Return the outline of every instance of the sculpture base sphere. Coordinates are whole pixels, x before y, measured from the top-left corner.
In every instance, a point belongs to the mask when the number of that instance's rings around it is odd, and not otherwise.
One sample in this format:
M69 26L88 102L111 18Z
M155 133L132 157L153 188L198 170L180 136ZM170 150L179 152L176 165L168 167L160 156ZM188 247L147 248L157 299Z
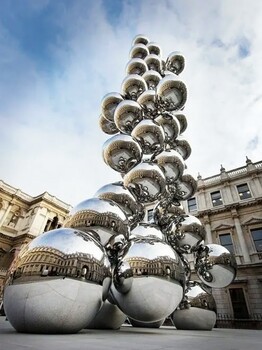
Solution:
M190 307L189 309L185 309L177 310L173 313L173 321L176 328L180 330L212 330L216 322L216 313L213 311L198 308L194 307Z
M110 303L110 302L106 300L102 307L97 314L94 319L90 322L86 328L91 329L111 329L115 330L120 328L121 326L125 321L127 317L126 316L117 306Z
M161 321L151 322L147 323L134 320L130 318L129 319L130 324L134 327L147 328L160 328L163 324L165 320L166 319L159 320Z
M113 285L111 286L111 290L114 299L121 310L128 316L135 320L142 322L155 322L164 319L174 311L180 302L183 296L183 288L179 282L172 281L172 282L159 278L148 276L137 278L133 281L131 290L125 294L119 293Z
M4 293L4 306L7 318L11 324L18 332L29 333L76 333L85 327L96 315L102 304L102 298L98 296L101 294L101 286L91 283L83 282L66 278L51 280L46 280L39 282L31 283L15 284L7 286Z

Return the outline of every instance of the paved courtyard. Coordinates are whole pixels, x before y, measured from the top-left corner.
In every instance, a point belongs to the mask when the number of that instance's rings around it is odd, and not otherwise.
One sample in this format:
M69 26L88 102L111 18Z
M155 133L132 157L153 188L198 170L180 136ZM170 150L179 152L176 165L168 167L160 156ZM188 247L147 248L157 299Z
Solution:
M122 326L120 330L115 331L105 330L82 330L78 334L68 335L49 335L27 334L17 333L10 324L4 317L0 317L0 350L16 350L21 349L25 350L29 349L42 350L75 350L79 349L98 350L104 349L125 350L165 350L163 349L181 350L262 350L262 330L226 329L215 329L212 331L183 331L177 330L173 327L162 327L158 329L142 328L137 328L127 325Z

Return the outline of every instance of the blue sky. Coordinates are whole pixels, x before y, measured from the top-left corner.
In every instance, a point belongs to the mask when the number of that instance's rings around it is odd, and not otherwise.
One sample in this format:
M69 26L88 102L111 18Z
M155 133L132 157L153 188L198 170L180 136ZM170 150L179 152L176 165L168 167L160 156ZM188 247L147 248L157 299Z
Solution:
M255 162L261 160L262 120L261 116L262 104L262 66L262 35L261 31L262 5L261 1L205 0L144 0L140 1L103 0L54 0L5 0L0 3L0 156L1 171L0 179L34 196L46 191L73 205L92 196L103 185L120 179L119 174L108 168L102 161L102 145L110 137L99 130L100 102L106 93L119 91L124 76L133 37L141 32L162 46L164 60L171 51L180 51L186 56L186 67L181 76L188 86L188 101L184 110L188 120L188 128L184 135L192 146L192 154L187 161L188 171L196 177L199 171L204 178L218 173L221 163L227 170L244 165L246 155Z

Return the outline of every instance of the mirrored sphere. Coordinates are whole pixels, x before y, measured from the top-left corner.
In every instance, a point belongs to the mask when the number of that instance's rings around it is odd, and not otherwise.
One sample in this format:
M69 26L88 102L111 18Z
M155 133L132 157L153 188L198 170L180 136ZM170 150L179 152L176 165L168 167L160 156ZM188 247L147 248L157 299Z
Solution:
M134 320L145 322L153 322L161 320L170 315L176 308L182 299L183 295L184 278L184 268L178 255L168 244L156 238L135 238L130 241L130 247L120 263L126 263L129 267L129 272L127 278L131 275L130 268L132 272L132 282L127 291L121 291L121 284L125 284L125 276L121 275L122 279L118 278L118 274L114 272L114 282L111 289L114 299L122 311Z
M187 99L187 90L186 86L182 81L182 80L174 75L170 74L161 79L157 87L157 94L162 101L163 105L167 110L172 111L181 109L185 104Z
M206 246L207 250L196 254L196 260L195 265L196 271L201 281L205 284L211 287L218 288L222 288L228 286L234 279L236 275L237 264L234 256L229 250L224 247L220 245L214 244L207 244Z
M173 148L179 153L180 153L184 160L188 159L191 154L191 147L188 141L181 135L179 135L175 140L173 139L171 145L172 143L172 148Z
M166 202L165 200L160 200L157 204L154 209L154 221L162 228L168 227L172 222L176 222L180 220L178 219L185 214L184 208L183 208L182 204L178 202L176 203L171 202L167 203Z
M131 228L135 227L138 223L140 221L144 218L145 212L143 205L137 202L133 195L131 194L129 190L124 187L123 182L116 182L105 185L96 192L94 196L99 198L112 200L114 202L119 205L126 215L129 221Z
M129 74L123 81L121 87L122 94L128 99L135 100L147 89L147 85L145 81L140 75L136 74Z
M102 131L107 134L112 135L113 135L119 132L119 131L114 122L112 122L107 119L101 114L99 118L99 125Z
M4 294L5 311L9 321L18 332L43 333L75 333L82 329L94 318L108 294L111 282L111 270L109 261L102 245L87 233L78 230L66 228L62 228L46 232L32 240L20 253L10 268Z
M173 112L175 117L176 117L179 122L180 128L180 133L182 134L187 128L187 121L186 117L183 113L179 112Z
M165 320L166 319L159 320L161 321L151 322L143 322L135 320L131 319L133 318L128 318L128 319L130 323L133 327L150 328L160 328L163 324Z
M103 98L101 104L102 113L105 118L112 122L114 122L114 113L116 108L121 101L123 101L123 97L118 93L114 92L113 92L106 94Z
M150 54L146 56L144 60L148 68L148 70L152 70L157 72L160 73L161 73L162 67L162 61L160 57L158 55L154 54Z
M159 125L154 122L155 121L150 120L146 119L148 120L143 120L138 124L136 125L131 134L131 135L140 145L144 154L146 155L158 153L164 148L164 139L165 137L163 128Z
M124 133L129 134L131 133L133 129L142 119L143 118L142 113L142 109L140 105L136 101L128 100L123 100L117 107L115 111L114 118L115 123L118 129Z
M126 74L134 74L143 75L148 69L148 67L144 60L140 58L133 58L127 63L126 68Z
M184 220L178 223L174 223L171 228L169 234L169 243L174 247L179 248L182 253L191 253L205 238L205 233L206 235L205 229L199 219L194 216L190 215L183 215Z
M157 113L156 94L154 90L146 90L138 97L137 102L141 105L143 109L143 113L146 119L147 118L153 119L156 117Z
M163 127L165 135L165 142L168 144L173 143L174 141L178 136L180 132L180 125L178 120L174 115L170 114L166 114L162 115L159 115L155 120L157 123Z
M159 82L162 78L160 74L156 71L153 70L149 70L145 72L142 77L143 77L146 82L148 89L153 90L155 89Z
M74 207L70 213L70 217L66 224L67 227L75 228L83 231L93 235L97 239L104 245L108 242L111 236L121 233L127 238L129 237L129 223L127 217L121 208L115 203L113 201L99 198L92 198L84 201L80 203L75 207Z
M148 49L144 44L140 43L135 45L131 48L130 53L129 55L131 59L134 58L139 58L144 59L148 54L149 56L149 51Z
M214 327L216 320L216 306L214 298L211 293L207 293L198 283L194 282L193 285L187 287L185 294L185 300L180 304L180 308L176 310L173 314L173 322L177 329L181 329L202 330L210 330Z
M139 223L139 225L130 232L130 238L146 238L150 239L150 238L162 240L164 241L165 240L165 236L163 234L159 226L153 223L147 223L141 222L143 223Z
M164 174L157 165L146 162L137 165L127 173L124 177L124 186L129 189L132 194L134 195L138 202L143 203L153 202L158 199L165 190L166 183Z
M150 54L154 54L158 56L162 56L162 50L160 46L155 42L148 42L146 45L150 53Z
M197 186L197 182L193 176L189 174L185 174L185 172L180 179L176 182L178 190L177 191L176 195L178 199L182 200L186 200L192 197L195 192L196 192Z
M109 139L104 143L102 152L103 158L106 164L116 171L123 173L125 173L132 169L136 165L141 161L142 157L142 150L140 146L137 141L135 141L132 137L128 135L119 134L114 136Z
M178 75L179 74L184 70L185 64L185 58L183 54L177 51L174 51L168 55L166 62L166 69Z
M132 45L141 44L147 45L149 42L149 41L148 37L142 34L139 34L135 36L133 40Z
M127 317L126 316L116 305L112 304L107 300L106 300L101 308L95 317L88 325L88 326L84 328L93 329L111 329L115 330L120 328L121 326L125 321Z
M179 178L181 178L185 167L185 165L184 161L182 157L177 151L173 150L170 149L162 152L155 157L156 162L163 171L166 178L166 179L167 184L173 183Z

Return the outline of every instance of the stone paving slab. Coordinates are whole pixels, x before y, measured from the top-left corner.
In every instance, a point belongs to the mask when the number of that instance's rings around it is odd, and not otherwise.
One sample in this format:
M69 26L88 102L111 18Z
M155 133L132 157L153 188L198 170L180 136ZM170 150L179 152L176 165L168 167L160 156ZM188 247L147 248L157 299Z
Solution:
M100 350L104 349L125 350L187 350L262 350L262 330L226 329L215 329L212 331L185 331L177 330L173 327L162 327L158 329L148 328L137 328L127 325L122 326L119 330L91 330L85 329L76 334L70 335L57 335L29 334L17 333L10 324L4 317L0 317L0 350L79 350Z

